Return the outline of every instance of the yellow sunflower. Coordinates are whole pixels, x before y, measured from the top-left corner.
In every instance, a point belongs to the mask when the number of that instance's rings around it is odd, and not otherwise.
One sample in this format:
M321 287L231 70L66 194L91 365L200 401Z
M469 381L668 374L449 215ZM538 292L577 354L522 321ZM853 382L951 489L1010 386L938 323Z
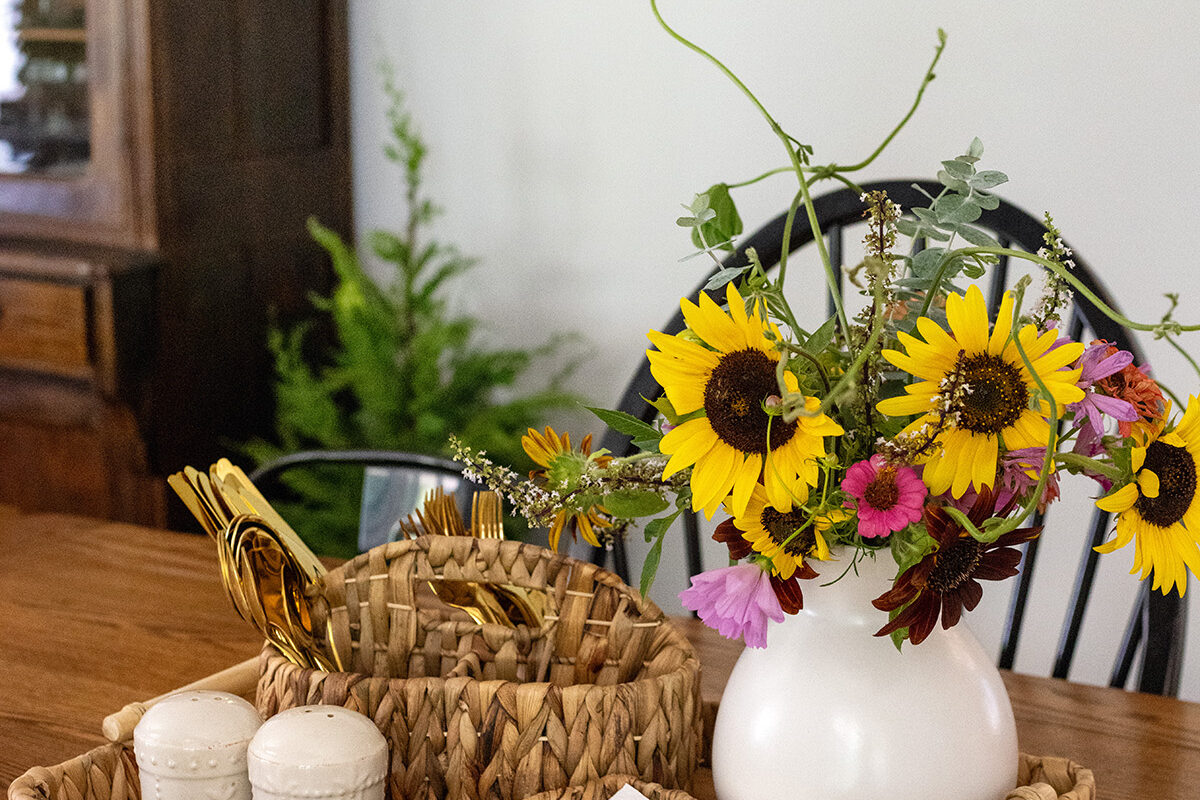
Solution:
M546 469L531 472L530 477L550 484L559 483L551 475L554 462L564 454L573 454L569 433L558 434L548 425L543 434L530 427L521 441L524 450L534 462ZM560 509L556 513L548 535L549 548L556 551L561 535L565 528L574 538L576 530L588 544L599 547L599 541L595 530L611 526L611 520L602 506L593 506L581 511ZM591 452L591 434L583 438L578 451L581 463L589 459ZM613 458L607 455L599 455L594 460L601 466L608 464Z
M972 284L965 296L953 293L947 297L946 312L950 333L928 318L918 318L917 329L925 341L901 332L898 336L907 353L886 349L882 354L891 363L921 380L906 387L906 394L878 402L879 412L895 416L922 414L901 435L916 435L928 426L936 434L938 447L924 456L923 478L933 495L950 491L959 498L973 485L976 490L994 485L999 447L1009 450L1045 445L1048 440L1050 409L1011 339L1013 297L1006 292L990 336L987 310L981 291ZM1054 398L1059 417L1067 404L1083 399L1083 391L1076 386L1081 371L1062 369L1080 356L1085 345L1071 342L1052 349L1059 332L1050 329L1039 335L1034 325L1025 325L1016 336L1037 373ZM960 387L943 399L942 392L953 386Z
M1154 576L1152 588L1166 594L1178 585L1180 596L1186 592L1187 570L1200 576L1200 494L1197 490L1197 477L1200 472L1200 402L1192 395L1180 421L1173 431L1156 434L1147 444L1132 448L1133 481L1095 502L1103 510L1118 514L1115 537L1095 549L1102 553L1108 553L1135 541L1133 572L1140 571L1143 581L1152 571Z
M763 479L769 502L781 512L791 508L794 499L804 502L809 487L817 484L818 468L815 459L825 455L824 436L842 434L842 428L825 414L789 422L765 412L764 402L780 393L775 372L780 356L766 335L767 328L758 312L748 315L742 298L731 282L726 291L729 312L723 311L712 298L702 292L698 306L685 299L680 303L688 329L703 343L650 330L648 336L658 350L647 351L652 373L676 411L683 416L702 410L703 414L680 424L662 438L659 449L670 457L663 474L664 479L691 466L692 510L703 509L709 519L728 496L734 513L743 514L754 487ZM788 391L798 391L798 383L793 373L783 372ZM805 398L810 410L820 405L815 398Z
M823 535L836 523L850 517L851 513L845 509L834 509L812 517L804 509L796 508L782 513L769 504L764 487L760 484L755 486L744 513L733 517L733 523L753 549L769 558L772 563L772 571L786 581L804 564L805 557L813 557L823 561L829 558L829 547Z

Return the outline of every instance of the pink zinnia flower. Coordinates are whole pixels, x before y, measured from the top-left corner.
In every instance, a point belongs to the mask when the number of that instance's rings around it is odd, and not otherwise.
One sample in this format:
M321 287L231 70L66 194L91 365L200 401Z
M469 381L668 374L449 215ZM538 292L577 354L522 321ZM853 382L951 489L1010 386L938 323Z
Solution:
M912 468L887 465L881 454L876 454L867 459L856 463L849 468L840 488L856 500L859 535L869 538L885 536L921 519L927 488Z
M684 607L697 612L704 623L729 639L743 638L747 646L761 648L766 646L767 618L780 622L784 620L784 612L771 584L769 574L756 563L745 563L703 572L691 578L691 586L678 595Z

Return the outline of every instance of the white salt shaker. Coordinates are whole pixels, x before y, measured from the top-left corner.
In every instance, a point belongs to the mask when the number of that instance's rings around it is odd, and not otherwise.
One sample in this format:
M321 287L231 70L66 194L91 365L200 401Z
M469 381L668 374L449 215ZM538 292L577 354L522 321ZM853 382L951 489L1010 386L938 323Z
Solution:
M321 798L325 800L383 800L389 753L386 741L370 718L340 706L312 705L288 709L268 719L251 741L248 751L248 769L254 800L299 800L303 798Z
M189 691L170 695L147 709L134 731L134 752L139 771L143 800L251 800L252 794L247 774L247 747L263 721L254 707L244 699L228 693L212 691Z

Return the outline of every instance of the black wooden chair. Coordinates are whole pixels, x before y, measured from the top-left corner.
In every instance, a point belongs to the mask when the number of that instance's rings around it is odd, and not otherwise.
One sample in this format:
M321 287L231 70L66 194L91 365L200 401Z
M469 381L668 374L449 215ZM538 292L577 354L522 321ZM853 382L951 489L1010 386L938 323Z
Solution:
M440 488L448 494L458 494L460 509L469 516L470 492L464 490L473 485L462 476L460 467L452 461L437 457L405 452L374 450L313 450L291 453L262 464L250 474L250 479L270 500L287 496L289 480L304 472L323 470L323 480L330 481L330 469L346 470L351 479L338 485L361 486L361 496L349 499L359 508L357 523L357 551L363 552L385 542L395 540L399 535L398 521L412 513L432 489Z
M1141 660L1136 686L1139 691L1177 696L1184 645L1186 605L1175 591L1168 595L1149 591L1149 581L1144 581L1134 605L1110 675L1110 686L1126 688L1135 662ZM1060 633L1052 676L1066 679L1077 648L1086 609L1096 575L1099 557L1093 548L1105 540L1111 529L1110 514L1096 510L1085 538L1067 616ZM845 189L815 198L816 213L833 265L842 264L845 229L862 221L863 204L855 192ZM1043 244L1044 227L1041 220L1002 200L996 210L986 211L976 225L992 232L1002 245L1036 252ZM1040 544L1038 538L1029 543L1009 608L1001 643L1000 668L1013 668ZM1143 363L1140 351L1128 332L1104 316L1082 296L1077 295L1066 331L1075 340L1106 339L1135 354L1136 363ZM781 215L738 244L738 252L728 258L723 266L743 266L745 249L753 246L765 266L779 263L786 215ZM619 409L651 423L657 413L643 398L655 398L661 391L651 374L649 363L644 358L620 400ZM904 209L928 205L928 201L909 180L865 184L864 191L883 190ZM699 521L694 513L683 515L687 572L692 575L702 571ZM990 308L996 308L1009 282L1009 264L1006 258L989 270L990 287L982 286ZM1074 253L1075 273L1103 302L1115 307L1083 259ZM800 214L792 228L789 254L813 242L812 231ZM618 456L634 452L628 437L609 429L601 445ZM630 572L624 544L619 541L612 550L613 570L629 582ZM683 314L677 312L662 330L673 335L684 328ZM942 187L935 183L915 182L935 197ZM707 280L707 276L689 296L694 303ZM607 553L600 549L593 558L601 563L607 560ZM1046 524L1046 515L1038 515L1033 524ZM833 315L832 299L827 313Z

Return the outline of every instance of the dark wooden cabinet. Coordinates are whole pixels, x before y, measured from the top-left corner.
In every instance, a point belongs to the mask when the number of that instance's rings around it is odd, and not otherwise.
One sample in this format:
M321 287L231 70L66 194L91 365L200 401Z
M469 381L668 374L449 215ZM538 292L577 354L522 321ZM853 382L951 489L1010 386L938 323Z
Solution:
M164 522L164 476L187 463L203 466L226 452L229 444L270 429L272 361L264 343L270 318L287 322L308 311L308 292L328 287L328 262L304 229L309 215L347 234L350 226L346 0L205 0L28 0L18 5L16 65L22 96L0 97L0 167L0 501L31 510L75 511L134 521Z

